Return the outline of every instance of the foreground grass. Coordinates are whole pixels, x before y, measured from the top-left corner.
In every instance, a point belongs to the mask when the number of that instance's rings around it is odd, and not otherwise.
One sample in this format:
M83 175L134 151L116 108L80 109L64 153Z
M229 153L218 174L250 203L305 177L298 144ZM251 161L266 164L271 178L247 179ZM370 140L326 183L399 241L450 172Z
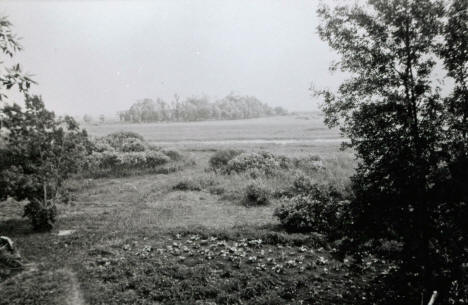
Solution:
M61 214L57 225L59 229L76 230L72 235L59 236L55 233L32 233L24 220L10 216L0 223L0 232L14 239L24 258L31 264L27 271L0 283L0 304L246 304L354 304L363 297L355 283L366 286L374 273L365 270L358 274L352 272L349 262L336 261L330 254L332 250L319 235L289 234L282 232L272 214L279 202L273 200L270 205L259 207L246 207L241 202L243 186L254 178L246 176L221 176L205 171L210 152L197 152L195 156L198 165L173 173L110 179L106 178L71 181L76 197L72 204L60 207ZM338 178L353 169L345 157L332 156L325 160L330 172L325 176ZM284 187L291 183L286 179L260 177L273 189ZM178 190L173 187L186 179L197 181L200 186L197 190Z

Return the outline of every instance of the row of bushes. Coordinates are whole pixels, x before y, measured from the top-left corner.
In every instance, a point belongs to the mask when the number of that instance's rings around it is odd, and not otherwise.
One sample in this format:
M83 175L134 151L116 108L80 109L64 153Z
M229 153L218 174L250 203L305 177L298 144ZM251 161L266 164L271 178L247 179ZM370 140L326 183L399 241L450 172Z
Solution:
M124 168L140 169L147 168L153 168L167 163L172 159L161 152L157 151L131 152L123 152L105 151L103 152L94 152L87 158L87 167L89 170L98 169L109 169L117 167Z
M324 176L325 168L319 156L310 156L302 158L291 158L266 152L245 152L238 150L221 150L212 155L209 161L210 168L220 174L239 174L246 173L256 180L244 186L242 203L248 206L258 206L270 204L273 196L281 202L280 206L275 209L274 215L285 229L292 232L314 232L326 235L332 239L337 238L346 231L346 226L350 221L348 211L351 192L340 183L336 185L328 179L321 179L318 174ZM283 189L274 189L265 182L269 180L282 175L296 176L291 184Z
M323 168L322 162L318 156L311 156L304 158L291 158L281 155L277 155L267 152L245 152L238 150L220 150L211 157L209 161L210 168L217 172L225 174L240 173L249 171L252 172L260 172L268 175L272 175L281 170L300 169L308 173L315 172Z
M142 136L134 132L119 131L110 134L104 137L100 138L94 140L95 151L100 152L108 151L131 152L140 152L148 150L149 146Z
M342 187L338 187L327 181L316 182L313 177L318 171L324 169L321 159L317 156L311 156L303 158L291 158L266 152L245 152L237 150L222 150L215 153L209 160L210 168L215 171L224 174L238 174L248 172L254 178L258 178L244 188L242 203L248 206L268 205L273 197L277 197L282 204L274 210L274 216L278 218L282 226L290 232L315 232L324 234L333 239L339 237L346 229L346 225L350 222L348 213L350 192ZM276 176L290 170L294 170L294 176L299 173L290 186L280 190L272 190L262 178ZM258 175L251 174L258 173Z
M93 152L87 158L84 169L87 174L93 176L117 175L118 176L138 172L151 172L172 161L179 161L183 159L182 154L176 150L161 149L153 146L146 142L142 136L133 132L119 131L93 141Z

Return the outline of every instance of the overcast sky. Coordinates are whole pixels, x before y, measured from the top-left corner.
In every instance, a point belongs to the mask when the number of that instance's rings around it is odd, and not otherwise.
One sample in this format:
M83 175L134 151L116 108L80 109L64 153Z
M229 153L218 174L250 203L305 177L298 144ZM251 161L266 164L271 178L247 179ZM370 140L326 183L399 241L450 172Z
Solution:
M335 87L339 81L339 76L330 74L328 67L333 55L327 45L318 38L316 27L318 23L316 12L318 0L238 1L204 0L181 1L175 0L155 1L0 1L0 13L9 17L14 26L14 30L22 39L24 50L17 58L25 70L33 74L38 84L33 91L42 95L47 106L58 113L81 114L85 113L110 114L126 109L137 99L162 97L169 102L175 93L182 97L205 94L212 98L220 98L231 92L253 95L273 106L281 105L291 110L317 110L317 100L311 97L309 89L312 83L316 87Z

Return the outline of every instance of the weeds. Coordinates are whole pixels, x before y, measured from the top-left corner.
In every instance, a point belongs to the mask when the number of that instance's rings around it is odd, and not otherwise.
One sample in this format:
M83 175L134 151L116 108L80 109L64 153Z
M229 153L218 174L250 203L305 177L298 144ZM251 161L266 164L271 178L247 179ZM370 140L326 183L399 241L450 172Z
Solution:
M91 249L85 261L85 275L89 282L85 288L90 291L90 304L97 304L103 299L110 303L133 304L143 301L164 304L337 304L360 304L357 282L364 286L370 275L367 271L362 274L360 280L344 275L349 274L349 265L333 260L325 249L312 248L306 244L296 245L276 243L268 243L262 239L253 238L245 234L239 239L210 233L205 230L197 232L183 232L155 239L137 240L125 240L112 244L110 249L103 252L98 249Z
M247 186L244 191L244 195L243 204L247 206L255 206L266 205L270 204L270 192L263 183L258 181L254 181L254 182L248 185Z

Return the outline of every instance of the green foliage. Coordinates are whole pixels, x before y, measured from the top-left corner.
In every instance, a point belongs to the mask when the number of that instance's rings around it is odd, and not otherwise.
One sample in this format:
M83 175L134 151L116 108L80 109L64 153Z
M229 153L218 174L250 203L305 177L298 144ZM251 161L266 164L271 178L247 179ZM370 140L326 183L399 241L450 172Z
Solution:
M259 152L243 152L235 150L223 150L216 153L210 158L210 167L225 174L243 173L245 172L250 173L253 178L263 175L267 175L269 176L276 175L281 171L299 170L308 174L314 174L323 169L324 167L319 157L315 156L310 156L299 158L290 158L283 155L279 155L263 151Z
M141 152L146 150L147 148L147 146L145 142L139 139L135 138L128 138L122 142L120 149L123 152Z
M345 199L344 195L331 185L326 185L314 183L310 178L303 176L299 176L294 182L293 186L283 198L284 203L275 210L274 214L288 231L297 232L314 232L324 234L330 239L342 238L348 228L349 222L349 201Z
M276 171L283 169L287 169L291 168L292 164L290 159L285 156L280 155L276 155L268 152L261 152L257 153L253 152L254 153L242 153L230 160L227 164L225 168L225 173L238 173L245 172L251 170L258 170L267 174L272 174Z
M216 171L219 170L224 170L230 160L242 153L242 151L238 150L230 149L226 149L224 150L220 150L218 151L210 157L209 162L210 168Z
M57 209L54 203L49 201L46 205L42 202L36 200L31 202L25 206L24 213L24 217L27 217L31 220L33 228L39 231L49 231L52 229L57 217Z
M111 176L123 176L131 174L156 173L167 173L178 170L181 166L190 164L190 160L186 160L180 151L172 149L162 149L149 145L142 136L134 132L127 132L122 131L113 133L101 138L95 139L93 143L93 153L88 156L85 169L85 175L94 177ZM160 167L170 163L171 161L180 164L165 168Z
M54 270L41 270L30 272L24 272L28 275L14 277L2 283L2 298L0 298L0 305L62 305L66 303L66 297L70 292L71 287L73 287L72 273L68 270L61 268Z
M160 166L171 162L170 158L161 152L157 151L129 152L103 151L102 152L94 152L87 158L86 170L95 176L115 175L119 176L128 173L136 173L140 171L152 172Z
M468 123L467 116L468 103L466 85L466 37L467 1L453 0L449 6L438 0L369 0L367 8L360 5L318 9L322 21L318 34L340 55L340 60L332 68L346 73L350 78L341 84L336 92L326 91L319 92L324 98L323 109L326 115L325 122L331 127L339 126L342 134L350 139L350 145L356 153L359 163L352 181L355 198L350 206L353 223L351 234L355 244L372 248L382 240L399 242L404 246L400 255L391 259L399 266L382 281L381 291L372 302L383 304L412 304L418 299L426 304L432 291L437 289L441 294L440 303L445 304L449 302L453 282L457 282L458 291L463 297L455 302L468 302L465 293L468 283L463 261L467 259L468 240L464 236L468 235L468 226L457 215L466 215L468 171L467 138ZM444 62L449 76L455 80L454 91L444 99L432 78L435 65L440 59Z
M265 184L260 181L256 180L254 182L247 185L244 191L244 197L243 201L244 205L249 206L261 206L270 204L270 199L271 193L268 189Z
M4 71L0 71L0 102L1 102L8 97L5 90L11 90L15 85L20 93L27 94L31 85L35 83L30 77L29 75L25 74L19 64L15 64L8 68L3 66L4 60L0 61L0 69ZM12 59L16 53L22 50L22 46L20 45L18 37L11 31L12 25L6 16L0 16L0 49L3 54Z
M346 264L332 259L323 249L317 249L303 236L296 238L291 234L278 235L270 231L264 239L257 228L251 236L244 231L222 232L217 235L198 230L174 234L174 239L158 233L155 243L152 237L142 244L133 239L120 241L109 247L93 246L83 259L84 271L83 276L89 280L82 285L90 304L98 304L104 300L109 303L122 304L158 303L163 304L278 304L282 305L291 304L366 304L358 288L365 286L372 278L367 270L355 277L350 277L350 268ZM368 262L373 267L383 270L373 262Z
M181 161L184 157L180 151L175 149L164 149L166 148L160 150L160 151L167 156L173 161Z
M286 115L287 111L281 107L272 108L266 104L262 103L256 97L230 94L224 98L215 102L211 102L205 97L190 97L180 102L178 96L170 105L159 98L155 101L148 99L141 100L132 105L129 110L120 113L120 121L141 122L180 121L224 120L239 119L245 119L276 115Z
M98 143L105 143L111 146L114 150L124 152L138 152L146 150L147 145L143 137L137 133L128 131L118 131L120 132L115 132L108 135L96 141Z
M50 229L52 224L55 220L55 203L62 189L63 183L70 175L79 171L84 164L85 158L91 148L86 131L80 129L76 122L70 117L56 118L54 113L46 110L42 101L39 97L28 97L25 102L26 106L24 110L16 104L4 106L2 110L5 115L3 125L8 134L6 144L0 151L0 198L4 199L9 196L17 200L28 200L29 204L25 207L25 216L30 217L35 229Z

